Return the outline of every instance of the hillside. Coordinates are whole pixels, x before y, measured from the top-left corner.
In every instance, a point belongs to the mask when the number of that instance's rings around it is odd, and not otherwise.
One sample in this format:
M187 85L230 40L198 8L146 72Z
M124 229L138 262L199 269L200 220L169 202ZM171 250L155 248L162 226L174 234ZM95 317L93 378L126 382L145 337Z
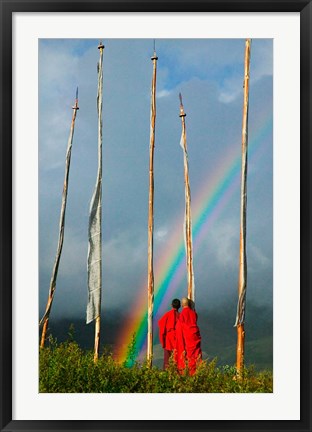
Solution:
M207 311L198 309L198 321L202 337L202 347L204 358L213 359L217 358L217 365L231 365L235 364L236 348L236 330L233 326L234 320L233 311L235 307L230 304L226 304L217 310ZM273 369L273 316L271 307L262 307L254 305L248 305L245 328L246 332L245 359L247 365L254 365L257 370L268 369ZM57 320L51 318L50 325L50 333L60 342L67 340L71 323L74 327L74 338L83 349L93 349L94 328L92 324L86 325L84 320L76 318ZM123 323L124 313L116 310L103 314L102 319L101 345L110 348L113 352L117 350L114 343ZM159 344L157 327L155 325L154 336L154 364L162 368L162 350Z

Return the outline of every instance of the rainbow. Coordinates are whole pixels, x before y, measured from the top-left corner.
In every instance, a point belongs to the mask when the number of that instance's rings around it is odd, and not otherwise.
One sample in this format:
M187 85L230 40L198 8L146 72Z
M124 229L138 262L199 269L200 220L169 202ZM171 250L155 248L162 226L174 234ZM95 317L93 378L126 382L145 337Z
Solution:
M208 231L229 202L234 193L239 188L240 182L241 161L240 146L233 146L223 158L221 164L217 166L215 170L206 180L192 203L193 235L194 251L195 253ZM159 259L155 264L155 279L154 310L154 318L156 323L162 310L167 308L178 289L179 284L184 277L186 272L184 242L182 230L183 220L180 224L176 224L176 228ZM117 340L116 347L119 347L119 351L116 355L117 359L131 365L127 355L128 346L135 334L135 352L141 353L146 343L147 335L147 308L146 279L141 287L135 303L135 313L129 316ZM250 135L249 146L249 163L256 163L263 155L267 149L264 144L268 142L267 138L272 132L273 117L271 113L268 115L264 115L256 127L254 136Z

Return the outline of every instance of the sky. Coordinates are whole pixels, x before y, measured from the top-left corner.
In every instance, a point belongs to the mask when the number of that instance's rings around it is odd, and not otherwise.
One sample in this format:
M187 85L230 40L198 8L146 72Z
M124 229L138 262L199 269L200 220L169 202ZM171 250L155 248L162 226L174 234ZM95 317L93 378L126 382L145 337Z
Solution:
M155 43L157 56L156 131L154 161L154 269L155 293L154 327L159 316L169 309L172 298L185 296L187 292L183 233L184 203L184 180L183 153L180 146L181 130L178 94L182 93L186 120L194 251L195 299L197 311L209 312L237 299L238 279L240 201L240 171L245 39L157 39ZM79 109L76 120L70 170L64 242L51 318L85 317L87 301L87 267L89 207L95 184L97 171L97 63L99 59L98 40L80 39L39 39L39 314L41 318L46 304L57 244L66 150L76 90L79 86ZM102 313L116 309L124 311L124 329L133 329L143 322L147 304L147 250L148 180L150 130L150 104L154 41L150 39L102 39L105 46L103 60L103 170L102 265L103 272ZM246 320L248 320L248 302L272 307L273 289L273 45L272 39L253 39L251 49L250 75L247 228L247 257L248 267ZM124 341L131 334L126 332L119 339ZM236 313L233 309L233 326Z

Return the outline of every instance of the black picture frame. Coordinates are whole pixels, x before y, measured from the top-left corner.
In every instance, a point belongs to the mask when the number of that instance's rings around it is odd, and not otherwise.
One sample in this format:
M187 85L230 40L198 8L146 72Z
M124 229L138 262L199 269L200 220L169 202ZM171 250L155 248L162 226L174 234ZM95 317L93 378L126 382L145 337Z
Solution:
M248 0L243 1L229 0L199 1L195 0L191 2L177 1L77 1L0 0L1 24L1 60L0 69L1 75L0 120L1 142L0 151L1 171L0 184L1 198L0 251L1 255L0 264L1 285L0 290L1 320L0 337L1 343L0 362L1 371L0 380L1 398L0 419L1 431L58 431L81 430L85 431L102 430L106 431L147 430L180 430L209 430L228 431L233 430L264 431L311 431L311 273L310 269L311 225L311 119L311 56L312 8L311 1L301 0ZM301 290L300 305L301 309L300 318L301 371L300 378L301 391L300 410L300 420L296 421L277 420L273 421L259 420L214 421L210 420L204 421L143 421L139 420L123 421L48 421L12 420L12 251L12 165L12 13L18 12L107 12L119 12L300 12L300 106L301 110L300 121L300 195L301 205L300 280Z

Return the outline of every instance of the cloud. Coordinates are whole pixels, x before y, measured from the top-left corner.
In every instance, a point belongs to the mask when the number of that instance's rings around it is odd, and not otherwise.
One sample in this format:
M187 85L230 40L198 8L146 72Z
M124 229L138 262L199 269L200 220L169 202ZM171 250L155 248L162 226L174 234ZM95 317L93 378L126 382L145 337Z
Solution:
M272 260L258 247L251 244L250 246L249 244L250 261L251 265L251 270L256 269L261 271L272 268Z
M173 91L165 90L166 89L158 91L157 90L156 97L160 99L160 98L164 98L169 96L173 93L171 92Z
M235 77L231 77L231 79L227 79L220 88L219 91L219 101L226 104L230 103L234 101L240 96L242 96L243 92L242 78L237 76Z
M161 227L156 230L154 236L155 236L155 240L159 242L164 242L168 234L168 229L165 227Z
M137 265L141 266L146 260L146 247L144 240L139 232L135 233L127 228L125 230L120 232L115 236L104 243L103 248L103 254L106 256L110 273L115 274L119 271L123 272L128 270L135 269ZM136 247L133 249L133 243L136 239ZM124 266L120 265L124 262Z
M196 78L210 82L215 82L217 86L219 94L219 101L223 103L231 103L241 95L243 90L244 62L244 58L245 40L206 39L192 40L178 39L169 44L167 40L160 40L157 44L159 47L159 57L158 66L161 72L161 89L166 88L165 93L176 88L178 84L185 83L192 79ZM273 39L253 39L251 47L251 82L255 83L265 76L273 76Z
M181 133L178 92L182 93L185 106L191 190L194 205L202 190L214 183L213 175L226 161L235 146L240 150L242 73L244 50L244 40L158 40L157 46L158 63L156 137L154 159L154 201L155 269L178 231L183 241L184 190L183 154L179 145ZM52 40L39 43L39 103L40 107L39 128L40 265L40 305L44 305L55 255L64 172L65 156L76 86L79 85L79 109L76 122L70 172L64 246L58 282L61 288L57 294L55 309L67 313L76 308L84 314L86 303L86 265L88 241L87 232L90 202L94 187L97 169L96 65L98 60L97 41ZM147 234L150 98L152 71L149 40L106 40L104 55L103 138L103 293L106 307L125 307L134 304L146 279L147 265ZM197 298L203 306L237 290L239 223L239 186L232 200L228 201L205 235L194 258ZM266 280L265 292L270 296L272 237L271 232L264 233L265 225L272 223L272 154L262 152L250 174L248 206L248 244L251 268L260 271L252 273L254 286L263 287L262 281ZM250 109L250 118L257 124L263 113L272 110L272 86L267 85L272 81L272 42L263 40L253 42L252 67L253 100ZM69 305L68 295L75 291L73 304ZM259 297L260 288L251 294Z
M233 268L237 268L236 260L233 260L233 257L238 255L238 251L237 247L238 243L238 227L230 221L226 221L221 224L214 229L212 235L212 240L215 244L210 245L216 252L215 256L220 266L224 266Z
M273 75L273 41L269 39L265 40L253 40L251 44L250 69L250 86L253 86L264 77ZM223 103L230 103L232 102L243 94L243 67L241 70L237 70L223 81L219 88L220 93L219 96L219 101Z

